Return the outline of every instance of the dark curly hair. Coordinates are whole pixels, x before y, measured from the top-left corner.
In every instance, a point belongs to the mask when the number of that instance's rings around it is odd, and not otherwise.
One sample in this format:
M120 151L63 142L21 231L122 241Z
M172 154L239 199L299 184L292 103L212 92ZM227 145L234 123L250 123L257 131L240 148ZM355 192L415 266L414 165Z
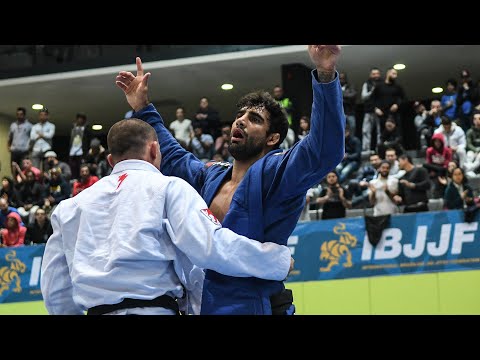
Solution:
M279 148L280 145L284 140L287 134L289 125L288 124L287 115L285 111L268 92L262 91L257 91L248 94L241 98L237 104L237 109L239 110L246 107L249 108L263 108L271 115L267 119L269 123L269 128L267 131L267 135L275 133L279 133L280 137L279 141L274 148Z

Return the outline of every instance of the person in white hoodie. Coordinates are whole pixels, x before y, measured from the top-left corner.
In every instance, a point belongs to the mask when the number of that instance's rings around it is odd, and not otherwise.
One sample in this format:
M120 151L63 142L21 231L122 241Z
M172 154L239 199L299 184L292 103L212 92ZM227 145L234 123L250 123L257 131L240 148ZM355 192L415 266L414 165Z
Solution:
M445 145L453 150L454 157L458 157L459 167L463 168L466 158L466 138L464 130L449 118L445 116L441 116L441 125L434 131L434 135L435 134L439 133L444 135Z

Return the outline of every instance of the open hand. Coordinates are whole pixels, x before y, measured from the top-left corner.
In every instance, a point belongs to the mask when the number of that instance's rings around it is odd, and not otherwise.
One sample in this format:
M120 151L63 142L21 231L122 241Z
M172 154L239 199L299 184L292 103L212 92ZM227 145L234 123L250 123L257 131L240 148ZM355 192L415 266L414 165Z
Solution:
M138 111L140 110L149 104L148 95L148 80L151 75L151 73L144 74L143 66L140 58L138 56L136 59L137 71L137 75L135 76L130 72L123 71L119 72L116 78L116 84L119 88L123 90L126 96L127 101L134 111Z

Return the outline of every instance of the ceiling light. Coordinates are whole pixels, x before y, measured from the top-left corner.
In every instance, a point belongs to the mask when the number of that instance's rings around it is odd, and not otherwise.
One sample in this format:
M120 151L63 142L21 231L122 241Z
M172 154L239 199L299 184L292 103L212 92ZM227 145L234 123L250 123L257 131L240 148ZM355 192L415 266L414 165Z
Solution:
M436 93L441 93L443 92L443 88L439 87L434 87L432 90L432 92L438 94Z
M92 129L95 130L100 130L102 129L102 125L94 124L96 125L92 125Z
M233 89L233 85L231 84L224 84L220 87L224 90L229 90Z
M40 110L44 108L45 107L41 104L33 104L32 107L33 110Z
M406 68L407 67L403 64L396 64L392 67L396 70L402 70Z

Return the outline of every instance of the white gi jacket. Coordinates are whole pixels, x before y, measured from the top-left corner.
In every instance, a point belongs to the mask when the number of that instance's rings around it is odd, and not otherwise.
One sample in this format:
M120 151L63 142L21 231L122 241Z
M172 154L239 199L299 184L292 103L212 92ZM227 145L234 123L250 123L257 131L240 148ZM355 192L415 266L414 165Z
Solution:
M236 234L222 226L209 211L205 202L193 188L180 178L163 176L159 170L149 163L141 160L125 160L116 164L111 175L105 177L73 198L62 201L53 212L51 219L54 232L47 242L41 270L41 288L46 307L50 314L82 314L88 309L98 305L119 303L125 298L149 300L165 294L179 298L184 295L182 285L187 289L191 312L199 314L204 273L199 267L206 268L231 276L242 277L250 276L273 280L285 280L289 270L291 254L287 247L271 243L261 243Z

